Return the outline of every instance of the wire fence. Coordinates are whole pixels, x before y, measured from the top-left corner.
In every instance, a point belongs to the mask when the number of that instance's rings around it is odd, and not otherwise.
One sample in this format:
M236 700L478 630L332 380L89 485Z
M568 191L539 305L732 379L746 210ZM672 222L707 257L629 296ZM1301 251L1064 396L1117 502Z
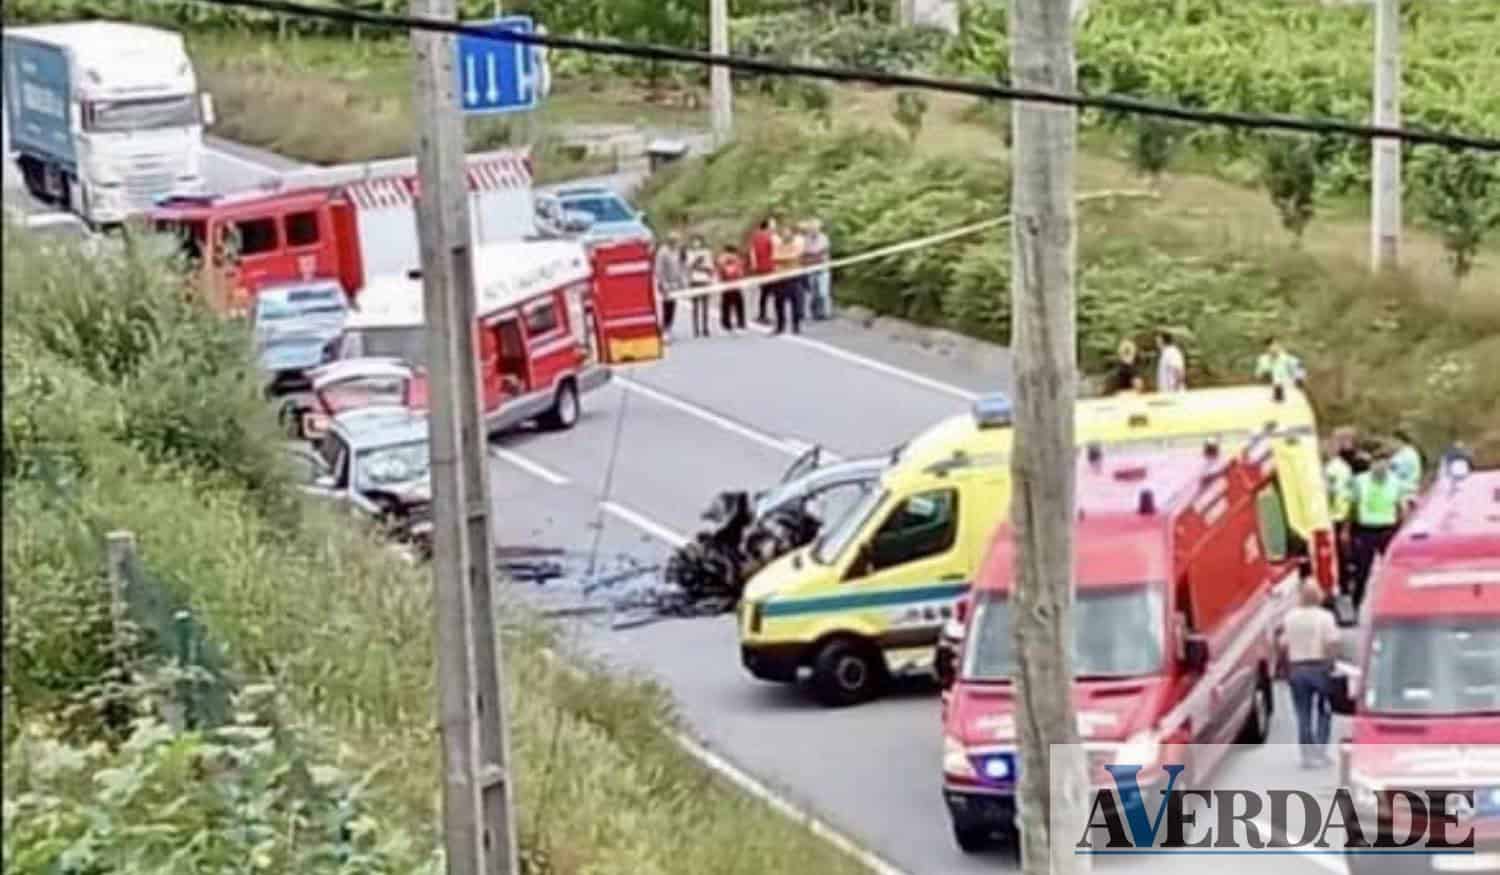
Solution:
M207 729L226 725L230 720L232 686L226 656L192 612L189 603L164 579L154 573L138 553L134 536L128 532L113 532L108 535L107 567L111 588L113 629L118 641L135 635L134 646L148 658L177 668L173 701L168 705L173 719L187 729Z

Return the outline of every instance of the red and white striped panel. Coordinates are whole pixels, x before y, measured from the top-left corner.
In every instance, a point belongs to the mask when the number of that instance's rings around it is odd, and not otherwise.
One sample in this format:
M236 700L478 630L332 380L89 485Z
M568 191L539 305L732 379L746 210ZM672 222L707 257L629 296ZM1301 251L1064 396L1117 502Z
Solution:
M467 179L470 192L480 192L525 189L530 187L532 181L524 160L518 155L507 154L499 157L468 161ZM352 183L345 187L349 197L360 210L411 206L420 190L416 176L404 177L389 177Z

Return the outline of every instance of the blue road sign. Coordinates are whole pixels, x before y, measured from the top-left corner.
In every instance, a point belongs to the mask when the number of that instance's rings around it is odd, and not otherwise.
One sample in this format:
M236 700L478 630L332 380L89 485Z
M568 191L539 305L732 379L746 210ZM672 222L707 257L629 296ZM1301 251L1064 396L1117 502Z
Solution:
M456 42L457 54L458 91L461 109L467 114L488 114L530 110L539 103L543 75L543 59L536 47L518 42L502 40L488 40L460 34ZM465 23L497 34L510 32L533 33L533 20L528 16L508 16L489 22Z

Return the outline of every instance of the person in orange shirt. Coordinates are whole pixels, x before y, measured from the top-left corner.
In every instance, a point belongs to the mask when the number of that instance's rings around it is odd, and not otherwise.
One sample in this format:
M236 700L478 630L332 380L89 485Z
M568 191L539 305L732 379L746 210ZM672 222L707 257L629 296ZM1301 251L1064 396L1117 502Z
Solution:
M789 315L793 334L799 334L803 311L803 296L804 284L802 276L773 282L776 314L776 334L784 333ZM804 250L803 236L793 227L787 224L781 231L774 243L773 250L774 271L778 272L795 270L801 267Z
M740 287L725 289L720 298L721 325L727 333L746 328L744 293ZM745 265L738 252L732 244L726 244L717 258L717 268L720 282L731 282L745 277Z

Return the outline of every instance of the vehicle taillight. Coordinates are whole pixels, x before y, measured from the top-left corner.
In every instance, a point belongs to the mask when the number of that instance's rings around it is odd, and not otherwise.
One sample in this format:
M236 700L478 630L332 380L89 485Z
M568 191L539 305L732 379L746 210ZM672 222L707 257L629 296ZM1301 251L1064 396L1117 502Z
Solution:
M1332 530L1324 529L1314 533L1314 572L1320 585L1329 593L1336 592L1338 583L1338 563Z

